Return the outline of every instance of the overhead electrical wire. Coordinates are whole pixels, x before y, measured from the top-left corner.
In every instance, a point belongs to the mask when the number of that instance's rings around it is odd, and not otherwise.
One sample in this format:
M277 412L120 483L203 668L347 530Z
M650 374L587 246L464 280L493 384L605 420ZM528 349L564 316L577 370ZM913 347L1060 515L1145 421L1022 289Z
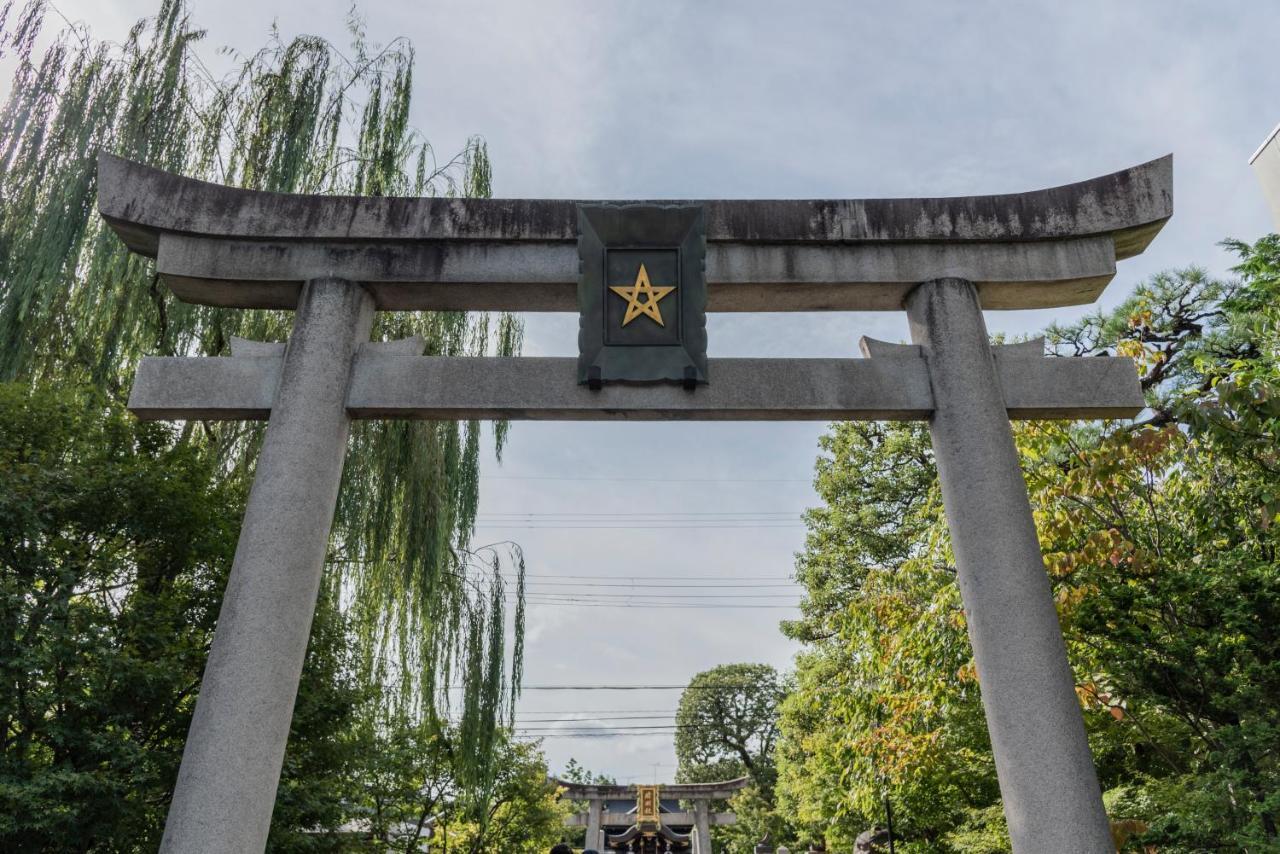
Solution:
M803 604L802 600L784 603L751 601L730 601L720 602L669 600L640 600L634 601L616 600L566 599L540 599L534 598L524 600L524 605L546 607L569 606L640 608L682 607L717 610L722 609L755 608L790 609L800 608ZM519 603L513 597L506 600L509 605L516 607Z
M711 593L682 595L665 593L636 593L630 596L619 594L569 594L541 593L526 591L525 600L531 602L558 603L568 603L671 604L701 604L705 605L722 604L760 604L759 600L769 601L787 597L798 597L803 594L782 593L762 594L727 594ZM509 601L515 601L518 595L514 593L505 594ZM752 602L734 600L757 600ZM800 601L794 598L787 601ZM709 599L713 601L699 601Z
M562 723L581 724L588 724L598 721L631 721L654 720L674 720L675 712L665 715L621 715L599 716L572 718L533 718L517 715L516 729L527 729L526 725L518 723L525 720L530 725L536 725Z
M719 727L715 724L689 724L685 725L668 724L651 726L635 725L617 725L594 728L579 727L514 728L513 732L518 735L535 735L544 734L567 735L589 735L599 733L618 733L635 732L641 734L655 734L672 733L685 730L713 730Z
M730 576L718 575L711 576L630 574L613 576L575 574L535 573L528 572L525 577L530 579L547 578L592 579L633 579L656 580L724 580L733 579L745 581L789 580L791 576L769 575L750 576L734 575Z
M609 737L671 737L677 735L675 731L666 730L652 731L603 731L561 732L547 732L513 733L513 737L530 739L541 738L586 738ZM715 730L704 730L713 732Z
M754 589L777 588L800 588L799 584L795 582L734 583L727 579L721 584L703 582L688 584L679 584L668 582L661 583L611 582L600 582L584 581L580 582L562 581L544 581L539 579L526 577L526 586L551 587L567 587L576 589L589 588L661 589L668 590L695 589Z
M481 475L481 480L546 481L594 482L692 483L812 483L812 478L656 478L601 476L594 477L572 476L526 476L504 475Z
M647 714L651 713L655 715L672 716L677 713L677 709L636 709L628 707L620 709L597 709L539 710L522 712L517 715L522 719L529 715L591 715L608 716L616 713L633 714Z
M507 517L530 518L563 517L584 518L607 517L674 517L678 518L697 517L722 517L727 516L800 518L805 510L770 511L740 510L708 511L648 511L629 509L622 511L494 511L478 513L477 518L494 518Z
M526 524L510 524L502 522L477 521L475 528L495 528L529 530L697 530L720 529L802 529L806 527L802 522L788 523L767 522L761 523L743 519L741 523L725 524L703 524L699 523L683 524L592 525Z
M643 684L639 685L619 684L547 684L521 685L521 691L539 690L544 691L576 691L593 690L616 691L655 690L713 690L720 691L752 689L759 686L752 683L725 683L717 685L685 684ZM452 687L460 689L466 686L457 685Z

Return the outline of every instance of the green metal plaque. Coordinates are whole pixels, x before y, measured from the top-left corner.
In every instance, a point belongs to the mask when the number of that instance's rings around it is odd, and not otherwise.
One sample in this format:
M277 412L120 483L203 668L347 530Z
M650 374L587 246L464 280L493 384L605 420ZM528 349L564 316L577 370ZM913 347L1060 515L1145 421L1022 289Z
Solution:
M706 352L705 216L702 206L627 205L582 205L578 207L580 273L577 293L580 311L578 382L597 389L607 382L639 383L674 382L691 389L708 382Z

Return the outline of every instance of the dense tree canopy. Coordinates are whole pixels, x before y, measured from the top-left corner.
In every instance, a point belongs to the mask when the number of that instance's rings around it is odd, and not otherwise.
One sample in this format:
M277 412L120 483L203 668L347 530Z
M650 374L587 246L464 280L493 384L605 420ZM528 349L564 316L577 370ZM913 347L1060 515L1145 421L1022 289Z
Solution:
M1170 851L1275 850L1280 809L1280 667L1277 466L1280 239L1273 235L1253 245L1230 244L1241 257L1237 280L1219 281L1194 268L1155 276L1118 308L1048 332L1058 352L1080 356L1117 352L1138 358L1150 407L1137 421L1087 425L1038 422L1016 425L1015 433L1092 744L1118 839ZM810 535L797 572L808 591L802 618L785 629L806 646L798 661L797 687L783 705L779 800L809 832L846 847L860 831L884 822L885 796L892 802L903 851L1007 851L997 788L927 435L920 425L838 424L823 440L816 484L825 504L809 514Z
M694 675L682 694L676 716L677 778L684 782L711 782L750 776L757 785L771 791L774 784L773 749L777 736L777 714L783 691L777 672L771 666L760 664L727 664Z
M0 847L9 850L131 850L156 846L224 583L234 549L243 492L241 484L221 478L206 456L174 442L165 428L141 424L113 407L94 407L92 392L35 392L13 383L0 386L0 761ZM322 826L337 817L348 758L334 752L366 695L351 679L344 622L327 599L321 603L304 676L276 818L279 827Z
M733 798L728 804L738 816L738 824L713 828L714 844L732 850L749 850L767 834L774 842L784 842L785 822L774 810L774 790L776 781L775 748L778 736L778 715L786 687L776 670L767 664L725 664L694 675L682 694L676 717L677 780L684 782L714 782L749 777L752 784Z
M443 165L410 123L414 49L401 39L380 47L366 39L359 19L351 19L351 48L345 53L323 39L307 36L286 40L273 30L263 50L205 58L197 50L204 34L190 23L183 0L160 0L155 18L138 23L121 44L101 39L75 25L42 41L47 4L0 0L0 48L16 65L8 100L0 110L0 378L33 385L85 383L122 403L141 355L225 355L232 336L281 341L289 332L289 313L219 309L182 304L160 285L150 261L131 254L96 214L96 158L104 150L174 172L242 187L283 192L382 194L490 193L491 169L483 143L476 140ZM463 684L463 736L475 749L464 752L478 781L493 769L484 760L518 677L521 645L517 636L514 664L506 668L505 629L522 632L522 606L509 616L495 551L474 555L468 549L478 501L479 423L378 422L355 425L335 525L326 596L338 603L357 638L364 678L397 686L397 699L419 715L443 712L451 682ZM422 336L431 353L513 353L520 345L520 326L513 318L453 313L380 314L375 337ZM255 424L189 424L176 439L209 464L235 477L251 471L262 429Z
M139 23L117 44L75 25L46 36L47 3L0 1L0 51L16 69L0 118L0 381L0 514L0 848L20 850L154 850L216 617L261 434L259 425L189 423L179 430L137 424L121 410L137 360L144 355L225 355L232 336L281 341L289 332L288 313L213 309L179 303L160 285L150 261L130 254L96 215L96 158L104 150L182 174L253 189L316 193L488 195L492 169L479 139L443 164L409 123L414 50L404 40L374 46L353 16L349 51L308 35L286 40L273 29L263 50L206 56L182 0L159 0L156 17ZM402 793L426 772L412 762L387 763L384 748L429 735L450 745L431 772L449 785L434 801L418 791L415 803L466 838L501 841L513 810L527 810L527 839L552 832L537 749L512 744L502 727L518 685L523 611L508 615L500 559L523 571L518 549L470 551L479 487L480 426L476 423L394 423L361 424L353 431L324 588L314 626L272 827L272 850L381 850L403 822L378 819L383 788ZM521 327L511 316L407 313L378 317L376 338L421 335L430 353L515 353ZM358 833L337 834L354 820Z
M38 389L0 383L0 851L152 851L157 847L237 534L247 484L244 476L227 478L208 456L164 426L139 422L91 389ZM563 816L537 745L515 743L500 729L487 758L490 781L477 787L460 725L409 713L381 685L359 678L358 646L349 621L326 595L315 619L273 818L271 851L388 851L388 843L410 852L433 828L462 853L543 851L559 834Z

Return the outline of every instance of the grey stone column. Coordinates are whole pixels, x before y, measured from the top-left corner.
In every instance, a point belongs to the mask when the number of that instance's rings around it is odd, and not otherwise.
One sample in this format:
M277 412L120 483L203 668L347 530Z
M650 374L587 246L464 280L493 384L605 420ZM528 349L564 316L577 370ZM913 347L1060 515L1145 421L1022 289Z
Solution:
M599 848L601 843L600 837L603 803L598 799L590 799L588 803L588 810L587 827L584 848Z
M302 290L284 360L282 376L260 454L233 563L166 824L161 850L170 854L251 854L264 851L333 518L350 425L345 406L350 369L359 345L369 337L374 307L370 293L349 281L326 279L309 281Z
M1062 636L976 288L966 280L945 279L922 283L906 299L913 341L923 346L936 407L929 425L958 572L958 577L1013 850L1019 854L1115 854Z
M695 854L711 854L711 844L709 810L709 802L703 798L693 801L695 821L695 836L696 842L694 850Z

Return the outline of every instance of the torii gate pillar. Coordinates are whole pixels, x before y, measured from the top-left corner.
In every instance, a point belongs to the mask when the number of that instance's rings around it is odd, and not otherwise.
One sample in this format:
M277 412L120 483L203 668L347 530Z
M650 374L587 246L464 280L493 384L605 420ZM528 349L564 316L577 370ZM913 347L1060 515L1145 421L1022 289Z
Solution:
M712 854L710 830L710 815L708 802L704 800L694 802L694 812L695 822L694 829L695 845L694 854Z
M345 407L350 372L359 346L368 339L375 310L368 290L342 279L319 279L303 286L240 534L165 827L162 852L251 852L264 850L321 579L351 421Z
M1113 846L1071 672L977 292L972 283L957 279L940 279L921 284L906 299L912 340L922 347L934 396L934 411L928 422L988 726L1013 849L1022 852L1103 852Z

